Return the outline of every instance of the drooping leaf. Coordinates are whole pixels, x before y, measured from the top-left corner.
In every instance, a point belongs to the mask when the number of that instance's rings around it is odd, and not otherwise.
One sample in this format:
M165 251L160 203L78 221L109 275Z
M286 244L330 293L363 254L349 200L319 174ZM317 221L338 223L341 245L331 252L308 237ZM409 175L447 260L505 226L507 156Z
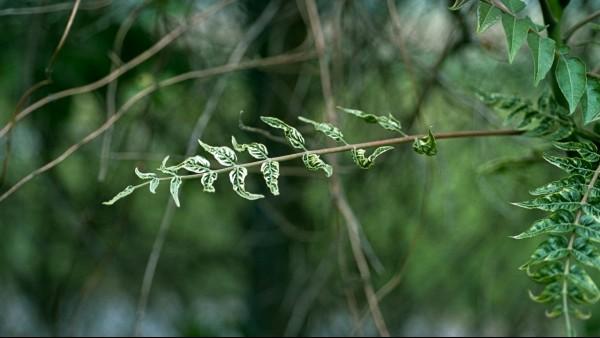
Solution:
M134 171L135 171L135 173L139 178L144 180L156 178L154 177L158 176L154 173L144 173L142 172L136 167Z
M452 6L449 7L450 10L458 10L464 6L469 0L455 0Z
M150 181L149 185L149 189L151 193L155 194L156 192L157 187L159 186L160 180L158 178L154 178Z
M200 140L198 140L199 143L205 151L209 153L222 165L228 167L235 165L237 158L235 151L228 147L224 146L211 146L205 143Z
M521 19L511 15L507 14L502 14L502 24L505 32L507 43L508 55L509 63L512 63L517 53L522 46L526 40L528 31L530 27L529 21L525 19Z
M103 202L102 204L107 205L112 205L119 200L129 195L135 191L135 187L130 185L120 192L110 200L108 201Z
M529 33L527 38L528 44L532 54L534 66L534 84L536 88L539 83L546 75L551 68L554 60L554 56L555 44L554 40L545 37L541 37L534 33Z
M574 263L567 276L569 281L576 287L580 289L583 293L583 298L590 304L594 303L600 299L600 291L597 286L592 279L584 269L575 264Z
M562 189L558 192L539 197L529 201L524 202L512 203L514 205L528 209L538 209L553 212L561 209L571 211L577 211L581 206L582 194L580 190L569 187Z
M330 138L337 142L340 142L346 144L346 142L343 137L343 135L339 129L333 125L329 123L323 122L317 122L301 116L297 118L303 122L311 124L316 130L321 132Z
M430 129L427 136L415 139L413 143L413 149L416 153L425 155L429 156L433 156L437 154L437 147L434 135L432 133Z
M338 106L337 108L344 112L355 116L360 118L364 121L368 123L377 123L383 128L388 130L395 131L403 135L407 135L401 130L401 125L399 121L392 115L388 113L388 116L378 115L366 113L360 110L344 108Z
M567 248L569 242L564 237L560 236L551 236L551 237L538 245L538 246L531 256L530 260L521 267L522 268L546 262L551 262L559 260L567 256L569 252Z
M581 175L585 177L593 175L594 171L595 171L590 163L579 158L562 157L545 154L544 153L543 157L546 161L555 166L569 173Z
M554 145L557 148L566 151L573 151L578 152L582 159L588 162L594 163L600 160L600 156L597 152L597 148L594 143L588 142L575 142L571 141L569 142L555 142Z
M263 144L255 142L248 144L239 144L233 135L232 137L232 144L235 150L239 152L242 152L247 150L250 155L254 158L260 160L265 160L268 156L268 152L266 146Z
M526 231L512 238L519 239L530 238L544 234L559 234L572 231L574 227L574 217L572 213L563 209L559 209L554 213L546 218L537 221Z
M215 192L214 183L217 179L218 178L218 174L214 171L210 171L202 176L201 179L201 183L203 187L203 191L211 193Z
M600 81L594 79L588 78L586 88L586 96L583 102L583 113L584 123L587 124L596 121L600 118Z
M374 164L376 158L382 154L390 150L395 149L391 146L383 146L375 149L375 151L370 155L368 157L365 155L366 151L365 149L357 149L355 148L351 150L352 157L354 162L362 169L367 169L371 168Z
M302 156L303 163L305 164L306 168L312 171L320 170L320 169L324 171L327 177L331 176L333 172L331 165L327 164L321 159L319 155L312 153L307 153Z
M534 267L532 266L527 266L525 270L528 276L534 281L538 283L548 284L555 281L559 280L563 278L564 270L564 264L560 261L539 265Z
M264 198L264 195L250 193L245 190L245 179L247 175L247 168L237 166L229 173L229 177L234 191L241 197L250 200L254 200Z
M279 195L278 181L279 173L279 163L276 161L268 160L261 165L261 171L267 186L273 195Z
M547 284L543 291L538 295L534 295L530 290L529 293L530 299L536 302L541 303L546 303L560 299L562 287L562 283L558 282L553 283Z
M175 176L171 179L170 184L170 192L174 202L177 207L180 207L179 194L179 189L181 185L182 181L181 177L179 176Z
M526 3L524 1L520 0L502 0L502 1L510 11L514 14L515 14L521 11L526 7Z
M556 79L560 89L569 106L569 111L572 115L585 92L586 92L586 68L584 63L577 58L569 56L565 54L560 54L558 60L555 72Z
M482 1L479 1L477 11L477 33L482 33L498 21L501 17L502 12L496 7L488 4Z
M293 148L305 150L305 141L301 133L296 129L290 126L276 117L261 116L260 119L265 123L273 128L282 129L287 140Z
M167 168L167 164L170 157L168 156L166 156L161 163L161 165L157 170L163 173L170 175L175 175L177 171L177 167L175 166L168 166Z

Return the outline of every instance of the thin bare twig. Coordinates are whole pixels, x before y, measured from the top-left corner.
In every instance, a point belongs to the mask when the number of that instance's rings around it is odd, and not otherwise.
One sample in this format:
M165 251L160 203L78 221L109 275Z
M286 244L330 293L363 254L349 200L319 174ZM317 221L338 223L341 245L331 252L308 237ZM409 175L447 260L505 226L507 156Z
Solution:
M72 2L66 2L62 3L59 3L42 6L29 7L13 8L7 8L0 10L0 16L25 15L31 15L44 14L68 10L73 8ZM99 0L97 1L89 1L83 2L80 6L80 10L93 10L108 6L112 3L112 0Z
M130 70L147 60L181 36L191 26L196 24L200 21L210 17L223 8L238 0L221 0L204 11L193 16L187 24L182 24L167 34L151 47L104 77L89 84L64 90L47 96L39 100L22 110L16 117L15 121L8 122L0 131L0 138L4 136L15 124L33 112L50 103L66 97L89 92L97 89L103 87Z
M122 64L120 57L123 44L126 36L141 12L148 3L148 1L146 0L133 9L129 15L125 19L119 28L114 41L112 50L110 55L112 56L111 73ZM113 127L110 127L104 135L102 144L98 177L98 181L103 181L107 174L110 150L112 141ZM106 115L108 120L115 113L116 107L116 98L118 83L118 78L108 84L106 95Z
M598 10L589 15L578 22L571 27L566 31L564 36L564 40L568 42L576 32L587 24L600 17L600 10Z
M48 65L46 69L46 73L49 79L50 78L53 64L62 48L69 34L79 8L80 4L81 4L81 0L75 0L74 4L63 33L60 40L51 57Z
M314 58L314 53L310 52L298 52L300 53L287 54L261 59L248 61L232 65L228 64L212 68L184 73L162 81L155 85L150 86L142 90L132 97L125 103L121 107L118 112L114 115L101 126L70 147L58 157L20 179L19 181L0 196L0 203L32 179L51 169L63 161L84 145L90 142L102 134L112 125L116 122L133 106L147 96L155 92L156 90L188 80L205 78L229 72L261 67L301 62Z
M389 337L389 331L382 314L371 281L369 267L363 249L361 242L360 229L360 224L349 204L344 192L338 175L334 175L331 180L330 187L335 204L343 217L344 218L350 241L353 254L360 274L362 278L364 291L376 326L381 336ZM326 107L326 119L330 122L335 124L337 117L335 111L335 102L331 84L331 80L328 63L325 53L325 39L317 7L314 0L305 0L309 21L319 58L320 73L321 85ZM335 171L337 164L334 158L330 160Z

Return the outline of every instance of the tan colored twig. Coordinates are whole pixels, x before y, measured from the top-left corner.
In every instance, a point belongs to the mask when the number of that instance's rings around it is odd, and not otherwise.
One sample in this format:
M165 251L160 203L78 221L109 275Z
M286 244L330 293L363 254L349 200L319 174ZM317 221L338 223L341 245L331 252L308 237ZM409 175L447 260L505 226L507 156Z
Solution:
M69 34L77 13L82 0L75 0L73 6L63 33L60 40L51 57L48 65L46 69L47 76L50 77L53 65L65 42Z
M24 109L16 116L15 121L8 122L0 131L0 139L18 122L33 112L50 103L66 97L89 92L97 89L103 87L130 70L147 60L181 36L191 26L196 24L200 21L210 17L223 8L238 0L221 0L204 11L193 16L187 24L183 24L174 29L163 37L151 47L104 77L89 84L64 90L47 96L37 101Z
M65 11L73 8L72 2L62 2L64 3L59 3L42 6L27 7L15 8L6 8L0 10L0 16L32 15L52 13L55 12ZM89 1L83 2L80 6L80 10L93 10L108 6L112 3L112 0L99 0L97 1Z

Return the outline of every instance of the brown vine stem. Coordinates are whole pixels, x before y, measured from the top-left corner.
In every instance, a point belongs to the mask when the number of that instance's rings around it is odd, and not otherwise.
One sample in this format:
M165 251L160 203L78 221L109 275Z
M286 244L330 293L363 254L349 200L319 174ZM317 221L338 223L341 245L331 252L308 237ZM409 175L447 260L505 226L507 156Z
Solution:
M386 139L326 148L311 150L275 157L264 160L256 161L229 167L213 170L213 172L218 174L228 172L232 170L236 167L242 167L247 168L259 166L268 161L273 161L282 162L300 158L306 154L314 154L321 155L344 152L357 148L370 148L388 145L392 145L413 142L418 138L428 136L424 134L418 134L416 135L410 135L402 137ZM447 132L434 134L435 140L465 138L489 137L498 136L515 136L522 135L525 131L510 129L504 130L484 130ZM201 174L194 174L179 176L183 179L197 179L202 177L205 173ZM151 182L147 181L133 187L136 189L149 184ZM157 178L160 180L171 180L171 176ZM2 201L4 196L0 196L0 202Z
M66 89L47 96L39 100L22 110L16 117L14 121L9 121L0 131L0 139L21 120L33 112L50 103L66 97L89 92L105 86L127 72L145 61L173 42L189 29L190 26L212 16L218 11L238 0L222 0L207 8L206 10L193 16L187 24L183 24L174 29L163 37L151 47L104 77L87 85Z
M564 40L568 42L573 35L577 31L588 23L594 20L599 17L600 17L600 10L598 10L589 15L578 22L568 29L565 33Z
M563 310L565 317L565 322L567 334L569 336L573 336L572 326L571 323L568 305L568 288L567 277L570 272L570 260L576 235L575 229L571 234L568 245L568 255L565 264L563 275L562 301L563 305ZM591 190L597 182L600 175L600 164L596 169L592 178L580 202L581 207L587 203L589 196ZM574 222L575 226L579 225L583 210L579 209Z

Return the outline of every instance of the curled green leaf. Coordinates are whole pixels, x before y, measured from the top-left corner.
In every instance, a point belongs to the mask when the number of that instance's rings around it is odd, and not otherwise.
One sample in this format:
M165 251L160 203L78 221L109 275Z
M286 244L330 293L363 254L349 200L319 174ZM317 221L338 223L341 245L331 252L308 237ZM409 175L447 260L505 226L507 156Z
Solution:
M365 154L367 150L361 149L355 149L357 148L351 150L353 161L362 169L367 169L371 168L374 164L376 158L387 151L394 149L392 146L383 146L375 149L373 153L367 157Z
M203 191L212 193L215 192L214 183L217 179L218 178L218 174L214 171L210 171L202 176L201 179L201 183L203 187Z
M429 129L428 135L420 138L416 138L413 143L413 149L416 153L425 155L429 156L433 156L437 154L437 146L434 135L432 133Z
M235 167L229 174L230 181L233 187L233 190L241 197L250 200L254 200L264 198L264 195L250 193L245 190L245 179L247 175L247 169L243 167Z
M160 183L160 179L156 178L154 178L150 181L149 186L149 191L154 194L156 193L156 190Z
M321 159L319 155L312 153L307 153L302 156L303 163L305 164L306 168L312 171L320 170L320 169L324 171L327 177L331 176L333 172L331 165L327 164Z
M238 143L234 136L232 136L232 144L235 150L239 152L242 152L247 150L250 155L254 158L260 160L266 159L268 156L268 152L266 146L263 144L255 142L248 144L242 144Z
M108 201L103 202L102 204L107 205L112 205L119 200L129 195L134 192L136 188L134 186L128 185L124 190L120 192L110 200Z
M180 176L175 176L171 179L170 184L170 192L172 196L174 202L177 207L180 207L179 194L179 190L182 183L182 180Z
M136 167L134 171L135 171L135 173L139 178L144 180L156 178L154 177L158 176L154 173L144 173L142 172Z
M350 114L359 118L368 123L377 123L383 128L388 130L395 131L405 136L407 135L401 130L401 124L393 115L389 114L386 116L370 114L359 110L340 107L338 106L337 108L346 113Z

